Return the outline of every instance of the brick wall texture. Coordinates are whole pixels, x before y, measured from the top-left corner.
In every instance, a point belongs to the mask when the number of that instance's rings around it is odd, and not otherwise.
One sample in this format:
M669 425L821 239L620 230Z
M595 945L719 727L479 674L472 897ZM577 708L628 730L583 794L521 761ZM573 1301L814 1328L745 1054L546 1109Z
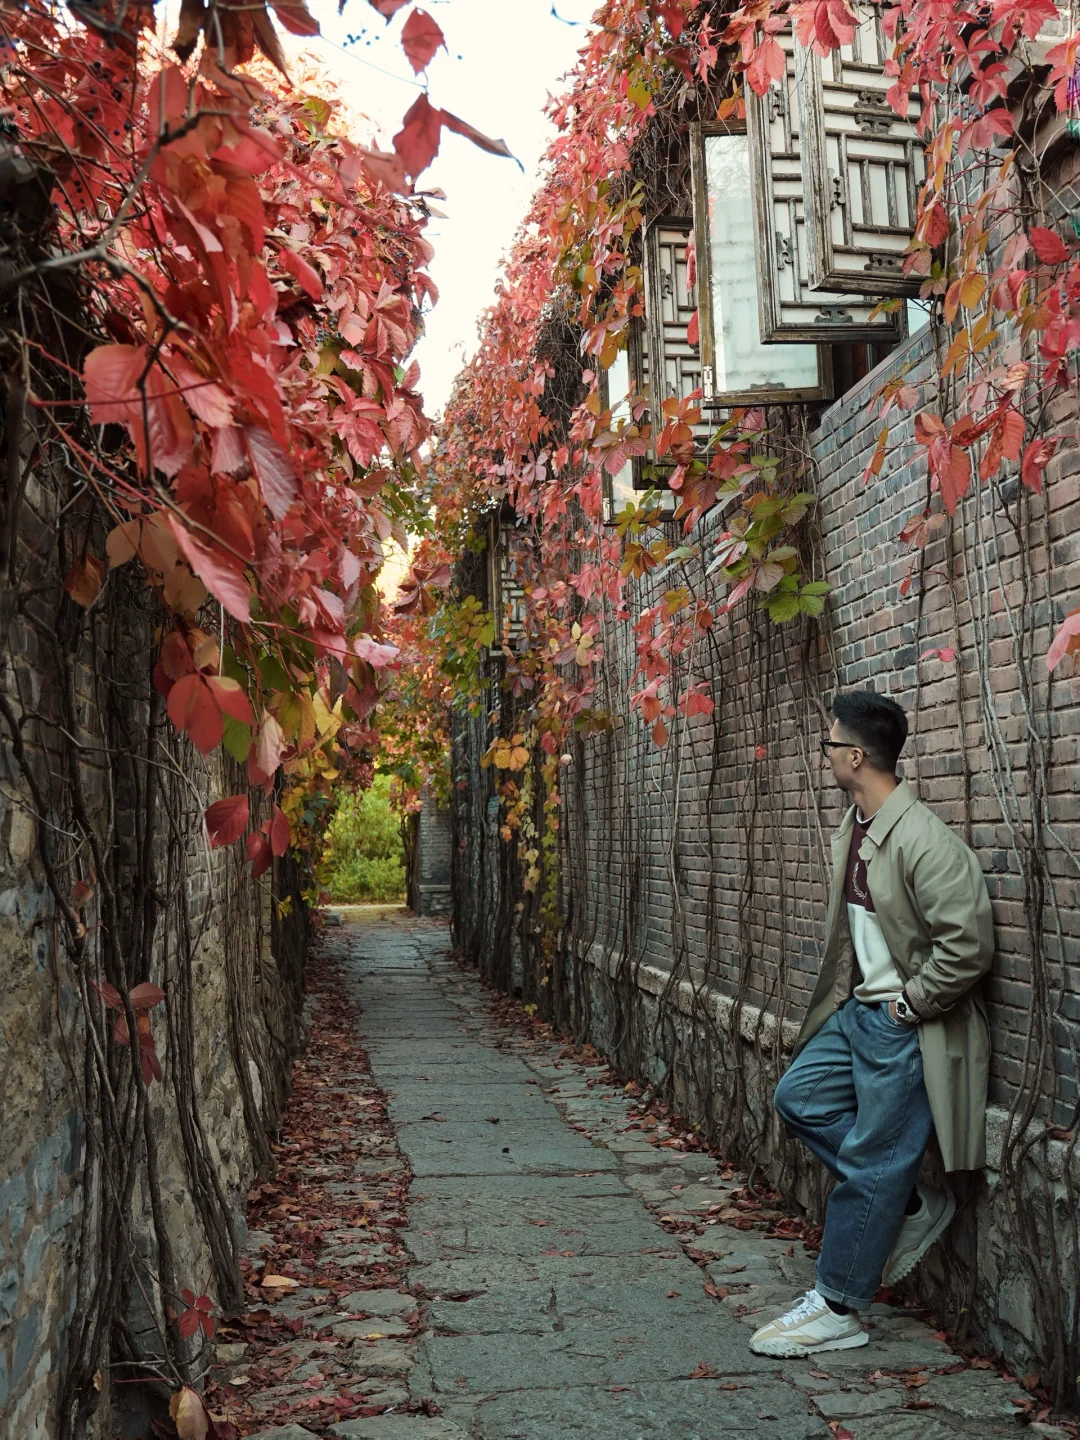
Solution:
M922 799L973 846L986 877L996 925L997 953L986 991L992 1030L990 1170L970 1196L944 1271L919 1273L924 1297L952 1314L970 1293L972 1323L985 1342L1030 1365L1054 1350L1049 1332L1069 1322L1066 1293L1016 1229L1026 1209L1045 1253L1050 1230L1066 1267L1077 1261L1064 1216L1042 1197L1077 1184L1072 1152L1053 1155L1045 1127L1070 1125L1077 1098L1075 1052L1080 1036L1080 865L1080 678L1068 658L1051 676L1043 659L1054 626L1080 602L1080 465L1072 400L1058 406L1054 427L1070 436L1048 467L1044 498L1018 492L1017 477L971 488L950 528L937 522L923 552L900 540L906 519L942 509L913 440L913 414L936 399L932 332L924 328L810 425L817 507L808 542L809 572L832 585L824 618L776 625L750 606L721 618L677 665L709 686L715 713L672 722L669 744L659 751L628 702L635 661L629 625L605 623L603 687L614 721L608 732L575 742L562 781L559 956L545 971L536 909L497 838L498 800L477 762L496 732L522 726L493 670L490 717L458 721L454 737L454 924L458 941L497 983L514 984L631 1071L656 1081L748 1159L763 1160L786 1189L814 1208L821 1203L820 1176L772 1121L768 1100L815 982L822 947L830 836L847 807L819 753L836 690L868 687L894 697L908 712L910 734L900 768ZM886 466L867 486L861 481L882 424L870 404L881 384L901 373L919 389L920 405L891 413ZM721 596L699 562L640 582L629 603L635 615L684 579L699 594ZM1019 1179L999 1187L1006 1137L1029 1122L1043 1129ZM698 526L706 561L725 520L717 508ZM944 647L956 650L955 662L920 655Z

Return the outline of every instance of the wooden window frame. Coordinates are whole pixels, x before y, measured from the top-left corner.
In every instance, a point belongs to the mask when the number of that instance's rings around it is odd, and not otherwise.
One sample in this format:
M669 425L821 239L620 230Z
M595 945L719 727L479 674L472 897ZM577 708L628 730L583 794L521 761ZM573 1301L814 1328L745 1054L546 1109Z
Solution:
M908 334L903 310L881 314L871 322L868 313L883 296L859 289L836 294L816 289L811 282L811 223L809 209L821 210L807 187L802 156L808 127L799 72L802 56L791 28L776 37L786 56L783 86L772 86L763 98L748 87L745 94L751 193L758 242L755 252L762 343L797 343L898 345ZM785 317L785 307L814 307L819 311L810 322L797 323ZM785 117L786 150L781 154L774 150L774 122ZM789 270L794 299L786 300L781 297L780 275ZM785 202L789 234L778 228L777 207ZM799 192L783 203L782 192L794 185ZM863 312L861 318L852 317L851 309Z
M702 409L720 410L749 405L810 404L833 399L833 382L831 356L828 346L822 343L814 344L818 361L818 384L810 387L716 391L712 381L716 358L712 296L711 248L708 242L708 187L705 160L705 140L712 135L748 135L745 122L697 122L690 127L692 183L695 219L699 343L702 365L703 389ZM760 268L763 259L761 243L754 246L759 315L762 307ZM756 239L760 243L761 222L754 199ZM788 339L785 343L805 343Z
M924 276L903 276L898 247L887 256L897 264L870 269L874 253L854 244L855 229L847 199L847 175L831 175L828 159L829 133L826 129L825 83L822 73L823 60L812 51L796 44L796 60L800 81L800 102L806 134L801 149L804 182L806 230L811 287L815 290L899 297L917 296ZM883 125L886 130L901 122L885 99L879 83L887 78L877 64L845 59L839 50L826 62L861 71L868 83L865 91L857 91L851 111L862 133L854 137L871 141ZM888 235L895 241L911 237L916 214L923 146L914 131L918 99L912 95L906 120L912 135L900 141L909 157L907 200L912 227L862 225L857 228L864 234ZM867 255L863 272L838 267L831 216L836 207L843 207L843 225L850 242L843 247L850 253ZM881 11L871 0L855 0L855 14ZM849 132L836 130L840 140ZM866 276L865 287L859 284L862 275Z

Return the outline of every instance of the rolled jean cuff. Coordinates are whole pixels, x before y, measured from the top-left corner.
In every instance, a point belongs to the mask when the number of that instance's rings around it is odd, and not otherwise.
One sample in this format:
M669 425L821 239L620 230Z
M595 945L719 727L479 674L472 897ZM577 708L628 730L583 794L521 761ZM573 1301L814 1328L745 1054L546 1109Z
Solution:
M816 1286L818 1293L827 1299L856 1311L864 1313L869 1311L873 1303L873 1297L867 1298L853 1296L847 1293L835 1289L823 1283L818 1272Z

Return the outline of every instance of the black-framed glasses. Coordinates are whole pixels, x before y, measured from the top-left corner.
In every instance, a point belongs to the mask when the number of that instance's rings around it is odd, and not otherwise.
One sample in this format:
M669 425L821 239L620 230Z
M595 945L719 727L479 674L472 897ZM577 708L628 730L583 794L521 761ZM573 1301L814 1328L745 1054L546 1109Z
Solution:
M824 737L820 743L823 757L829 759L831 749L836 748L847 748L859 750L862 754L864 748L851 742L841 741L833 741Z

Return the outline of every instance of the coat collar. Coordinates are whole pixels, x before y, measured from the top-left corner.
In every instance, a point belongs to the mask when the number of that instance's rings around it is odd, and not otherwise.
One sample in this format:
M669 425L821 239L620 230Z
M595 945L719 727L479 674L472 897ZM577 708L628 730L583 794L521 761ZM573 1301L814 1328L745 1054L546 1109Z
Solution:
M867 838L879 848L895 824L918 799L905 780L901 780L894 791L875 814L867 832ZM834 836L834 843L847 842L855 823L856 807L852 804L846 812L840 825Z
M874 815L867 833L867 837L879 848L895 824L916 802L917 798L905 780L901 780L894 791Z

